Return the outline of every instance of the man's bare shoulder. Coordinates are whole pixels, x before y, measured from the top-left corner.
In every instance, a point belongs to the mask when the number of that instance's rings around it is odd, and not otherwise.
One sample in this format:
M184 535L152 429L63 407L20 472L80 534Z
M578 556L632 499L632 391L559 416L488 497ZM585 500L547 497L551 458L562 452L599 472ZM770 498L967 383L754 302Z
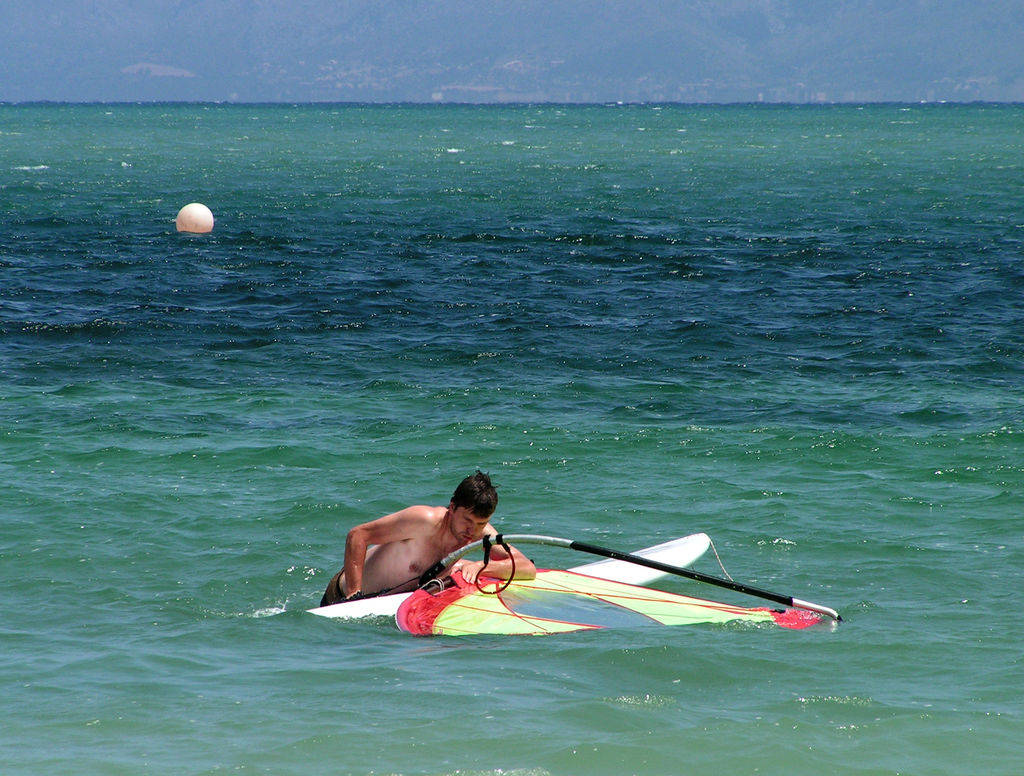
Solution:
M426 534L436 529L443 519L446 510L442 507L434 507L423 505L414 505L355 527L351 530L366 537L369 542L376 544L410 538Z
M446 507L421 505L412 505L394 514L400 518L415 521L430 522L435 523L440 521L443 517L446 511Z

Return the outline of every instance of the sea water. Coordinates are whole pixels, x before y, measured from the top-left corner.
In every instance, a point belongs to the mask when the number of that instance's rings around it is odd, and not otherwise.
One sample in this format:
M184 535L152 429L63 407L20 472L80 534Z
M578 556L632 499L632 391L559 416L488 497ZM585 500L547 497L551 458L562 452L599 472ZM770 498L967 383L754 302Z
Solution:
M1024 568L1024 107L991 105L714 106L0 105L0 700L3 774L739 774L1018 774L1024 762L1024 712L1020 607ZM496 526L630 550L701 530L709 533L725 568L736 580L839 609L843 624L804 631L743 627L630 628L543 637L410 638L384 619L343 624L306 614L341 563L348 528L413 503L446 504L458 480L480 467L500 486ZM210 206L217 224L208 235L177 234L174 214L191 200ZM763 602L676 578L663 588L755 606ZM562 567L592 560L561 549L529 548L537 565ZM723 574L711 553L696 568Z

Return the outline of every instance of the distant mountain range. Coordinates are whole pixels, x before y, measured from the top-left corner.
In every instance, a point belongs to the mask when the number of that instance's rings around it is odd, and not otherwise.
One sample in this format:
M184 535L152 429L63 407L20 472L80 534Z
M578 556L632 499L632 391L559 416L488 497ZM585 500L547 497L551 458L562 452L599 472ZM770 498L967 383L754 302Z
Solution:
M1007 0L606 0L93 0L47 0L40 4L2 0L7 7L0 16L0 101L314 101L603 102L607 101L772 102L968 101L1024 101L1024 3Z

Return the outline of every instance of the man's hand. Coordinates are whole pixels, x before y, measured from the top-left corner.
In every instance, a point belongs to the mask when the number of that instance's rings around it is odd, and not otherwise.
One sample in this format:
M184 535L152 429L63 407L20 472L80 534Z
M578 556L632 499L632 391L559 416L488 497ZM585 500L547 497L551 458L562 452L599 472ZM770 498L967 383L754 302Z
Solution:
M481 572L485 567L483 561L464 561L457 564L452 571L460 571L465 581L471 584L475 584Z

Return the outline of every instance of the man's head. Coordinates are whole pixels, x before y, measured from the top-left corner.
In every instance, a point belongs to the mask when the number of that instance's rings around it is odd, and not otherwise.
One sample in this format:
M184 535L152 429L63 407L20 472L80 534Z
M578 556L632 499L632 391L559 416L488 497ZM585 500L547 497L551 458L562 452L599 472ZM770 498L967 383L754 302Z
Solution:
M497 507L498 495L488 475L478 470L475 474L464 479L456 489L451 500L453 508L466 508L479 518L487 520L492 516Z

